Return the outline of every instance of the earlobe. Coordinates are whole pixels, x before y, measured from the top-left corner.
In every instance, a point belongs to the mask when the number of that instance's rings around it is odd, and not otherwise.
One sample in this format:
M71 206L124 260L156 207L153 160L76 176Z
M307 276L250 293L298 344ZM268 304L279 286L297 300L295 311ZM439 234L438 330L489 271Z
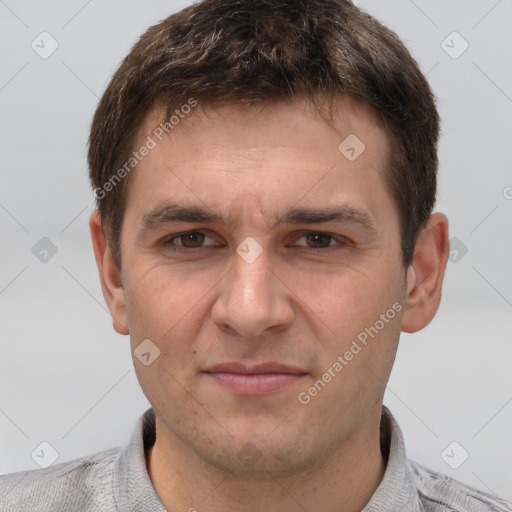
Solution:
M437 311L440 303L443 280L449 253L448 222L446 216L440 213L434 213L430 218L425 228L420 232L416 245L412 263L407 272L407 289L405 301L405 310L402 320L402 331L412 333L420 330L430 323Z
M103 295L113 320L113 328L120 334L126 335L129 334L125 297L125 293L120 270L109 248L101 223L101 218L98 210L95 210L91 215L89 222L90 229L95 258L98 269Z

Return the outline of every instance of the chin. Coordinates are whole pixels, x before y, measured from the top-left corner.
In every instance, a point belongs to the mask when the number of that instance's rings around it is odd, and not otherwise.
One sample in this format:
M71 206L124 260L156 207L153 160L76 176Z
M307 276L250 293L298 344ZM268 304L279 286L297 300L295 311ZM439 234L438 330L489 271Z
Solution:
M307 442L299 436L298 432L294 433L289 430L281 430L277 435L276 428L279 424L275 420L264 426L272 428L261 428L261 424L254 421L244 427L239 424L235 430L227 428L233 437L228 437L224 431L206 437L201 440L196 439L195 451L206 463L224 472L247 475L252 474L255 478L269 479L268 473L279 475L293 474L311 468L314 463L313 457L308 457L307 447L312 441Z
M280 475L295 474L303 471L311 467L311 461L306 461L300 457L296 447L292 446L262 446L249 440L234 447L229 450L216 450L213 452L203 453L203 459L212 466L222 471L237 474L268 480L269 474Z

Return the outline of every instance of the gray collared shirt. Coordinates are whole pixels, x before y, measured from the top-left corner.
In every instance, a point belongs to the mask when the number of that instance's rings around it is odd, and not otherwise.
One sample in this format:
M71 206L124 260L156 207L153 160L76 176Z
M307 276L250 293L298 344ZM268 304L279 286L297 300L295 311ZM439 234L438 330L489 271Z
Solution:
M166 512L156 494L146 468L145 451L155 442L155 412L150 408L141 417L128 444L119 448L115 448L46 468L0 476L0 512ZM381 426L381 447L384 452L390 452L383 480L362 512L506 512L512 512L512 504L459 482L442 474L431 471L407 458L402 433L396 421L387 408L383 407ZM201 509L200 504L191 504L191 508Z

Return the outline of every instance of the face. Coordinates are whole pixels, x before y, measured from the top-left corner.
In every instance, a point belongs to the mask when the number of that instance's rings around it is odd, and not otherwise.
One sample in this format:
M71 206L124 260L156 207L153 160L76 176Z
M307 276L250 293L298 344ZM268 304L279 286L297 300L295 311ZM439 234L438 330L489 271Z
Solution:
M134 355L134 365L143 390L157 414L160 435L176 438L206 462L231 471L251 470L256 459L258 471L290 471L309 467L339 446L374 412L379 410L397 347L406 289L401 257L398 213L383 181L388 138L370 111L345 100L339 103L335 125L329 126L309 104L296 100L246 108L232 105L203 111L199 107L161 142L151 134L160 121L156 111L150 113L141 127L136 147L141 147L150 135L158 144L139 162L130 182L121 239L122 285L113 314L119 331L130 334L132 353L145 340L146 363L157 357L147 366Z

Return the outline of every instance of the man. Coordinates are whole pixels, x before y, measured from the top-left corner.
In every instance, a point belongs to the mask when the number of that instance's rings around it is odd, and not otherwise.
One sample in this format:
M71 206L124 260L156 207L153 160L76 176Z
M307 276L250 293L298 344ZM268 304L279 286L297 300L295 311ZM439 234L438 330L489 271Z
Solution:
M436 194L438 115L430 88L409 53L394 34L346 0L204 0L168 18L146 31L120 66L100 102L92 124L89 148L90 175L98 207L89 222L103 292L117 332L129 335L137 377L152 407L143 415L128 445L42 470L8 475L0 480L1 511L278 511L512 511L512 505L407 460L400 428L382 402L401 332L416 332L429 324L438 309L448 253L448 221L442 213L432 213Z

